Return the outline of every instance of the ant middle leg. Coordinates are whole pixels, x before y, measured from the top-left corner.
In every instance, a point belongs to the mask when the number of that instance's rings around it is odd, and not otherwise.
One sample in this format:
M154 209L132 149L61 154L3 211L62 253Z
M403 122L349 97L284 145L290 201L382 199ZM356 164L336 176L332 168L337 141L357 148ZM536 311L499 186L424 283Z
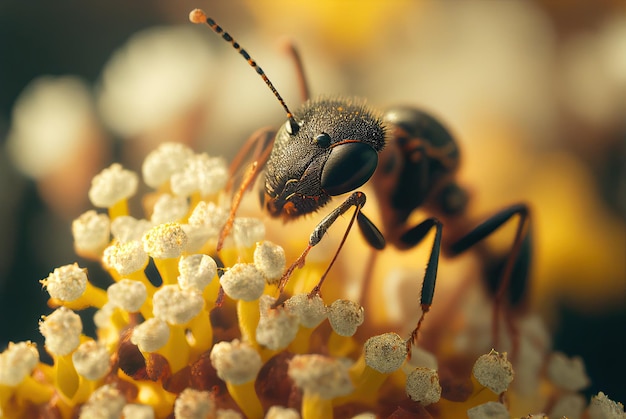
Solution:
M408 248L410 248L418 245L433 228L435 229L435 234L423 279L420 299L421 313L416 325L406 342L407 349L407 353L411 354L411 345L416 343L418 335L426 314L429 312L433 301L437 275L441 246L443 225L437 218L431 217L404 232L400 237L400 241Z

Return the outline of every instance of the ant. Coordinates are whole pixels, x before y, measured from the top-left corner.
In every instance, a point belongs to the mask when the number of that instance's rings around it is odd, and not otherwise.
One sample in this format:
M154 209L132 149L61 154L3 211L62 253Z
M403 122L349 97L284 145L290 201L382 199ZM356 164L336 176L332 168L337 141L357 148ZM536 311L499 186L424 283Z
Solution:
M299 54L292 48L305 103L293 114L265 73L242 47L212 19L197 8L189 14L192 23L205 24L232 45L265 82L287 114L287 120L278 130L262 129L253 134L231 164L231 174L239 169L252 148L256 145L255 157L234 197L229 218L220 235L217 247L218 252L230 230L243 194L265 168L265 181L261 196L262 205L271 216L289 221L314 212L326 205L333 197L351 192L349 196L318 223L311 234L307 248L285 272L279 285L281 294L293 270L302 266L309 251L318 243L336 219L354 206L354 211L342 240L331 262L310 295L319 294L323 282L339 253L355 220L368 244L374 249L382 250L388 242L396 248L404 250L415 247L434 229L434 238L423 280L420 300L422 314L406 343L408 351L416 340L422 321L432 305L440 251L455 257L480 242L517 215L517 228L510 251L489 277L494 278L488 286L494 295L493 336L497 343L499 311L505 302L514 307L520 305L526 287L530 257L530 215L528 206L522 203L509 206L470 230L465 212L469 199L468 194L455 180L460 154L455 140L446 128L433 116L409 106L398 106L387 109L381 117L358 100L335 97L326 97L310 100ZM362 211L366 198L364 193L356 190L370 180L381 210L384 235ZM408 225L409 216L421 206L434 215L415 225ZM443 240L442 234L444 223L449 226L470 232ZM507 315L507 324L516 348L515 327ZM373 256L369 268L373 267Z

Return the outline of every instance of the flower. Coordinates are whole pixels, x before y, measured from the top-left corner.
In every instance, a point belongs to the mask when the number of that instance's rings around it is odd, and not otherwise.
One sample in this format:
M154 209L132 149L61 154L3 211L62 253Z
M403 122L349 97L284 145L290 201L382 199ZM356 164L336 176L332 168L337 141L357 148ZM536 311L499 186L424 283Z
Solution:
M56 268L43 283L56 310L43 318L40 328L54 365L41 364L34 343L12 343L0 356L0 406L5 417L52 412L59 417L117 417L121 414L145 417L242 417L348 417L368 413L384 417L392 414L416 417L508 417L535 412L576 417L588 409L590 417L621 417L624 408L601 393L589 405L580 393L589 383L581 359L550 352L543 324L531 315L518 320L517 347L504 343L514 354L480 351L491 342L490 310L476 310L486 303L467 292L465 309L458 309L436 327L452 326L437 337L425 328L429 340L420 339L416 346L390 329L379 334L380 327L364 321L371 309L344 297L330 302L324 295L310 293L330 260L312 261L294 271L285 288L285 299L279 294L280 276L299 249L284 248L264 237L269 227L282 229L252 217L235 217L234 240L226 240L223 250L216 252L217 241L228 210L226 190L205 192L201 184L182 195L189 204L182 206L169 195L168 180L153 183L159 197L151 202L164 214L172 204L176 209L171 217L131 218L126 202L136 190L137 175L116 164L96 177L105 190L122 190L106 202L107 214L88 213L96 222L83 222L75 232L76 242L107 232L107 243L90 246L84 254L100 260L115 282L104 291L89 283L89 273L76 263ZM170 179L182 176L220 183L226 170L224 160L215 159L216 168L206 173L203 165L171 163L162 155L159 163L169 168ZM97 337L84 336L81 320L74 311L89 306L96 308ZM209 157L189 152L172 154L174 159L205 160ZM325 287L342 289L341 275L331 273ZM151 258L160 278L149 277L146 268ZM190 225L203 232L189 239ZM454 327L458 320L468 329ZM172 143L163 149L178 149Z

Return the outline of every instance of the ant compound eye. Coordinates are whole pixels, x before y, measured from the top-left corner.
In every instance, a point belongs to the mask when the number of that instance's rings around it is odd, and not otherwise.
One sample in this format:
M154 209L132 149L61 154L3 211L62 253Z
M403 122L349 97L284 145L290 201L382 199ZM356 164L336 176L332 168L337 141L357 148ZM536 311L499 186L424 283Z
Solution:
M290 118L286 123L285 128L286 130L289 135L296 135L299 131L300 127L298 123L292 118Z
M374 172L378 163L378 154L376 150L368 144L359 142L346 142L333 148L324 166L321 176L321 187L331 196L339 195L353 190L367 182Z
M329 147L331 143L331 139L328 133L322 133L315 137L314 142L316 144L320 147L323 148L327 148Z

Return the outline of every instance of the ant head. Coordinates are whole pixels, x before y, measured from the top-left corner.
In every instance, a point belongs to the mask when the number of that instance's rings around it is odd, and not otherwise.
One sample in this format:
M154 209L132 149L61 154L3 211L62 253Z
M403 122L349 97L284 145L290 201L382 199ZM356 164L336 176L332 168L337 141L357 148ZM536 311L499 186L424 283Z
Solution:
M291 120L287 121L279 131L272 154L270 167L279 162L281 167L289 167L289 178L304 180L308 173L317 173L320 190L331 196L339 195L353 190L365 183L372 175L378 164L378 153L385 145L385 127L379 115L368 108L363 101L351 99L323 97L315 100L308 101L296 111L295 118L298 122L296 128Z

